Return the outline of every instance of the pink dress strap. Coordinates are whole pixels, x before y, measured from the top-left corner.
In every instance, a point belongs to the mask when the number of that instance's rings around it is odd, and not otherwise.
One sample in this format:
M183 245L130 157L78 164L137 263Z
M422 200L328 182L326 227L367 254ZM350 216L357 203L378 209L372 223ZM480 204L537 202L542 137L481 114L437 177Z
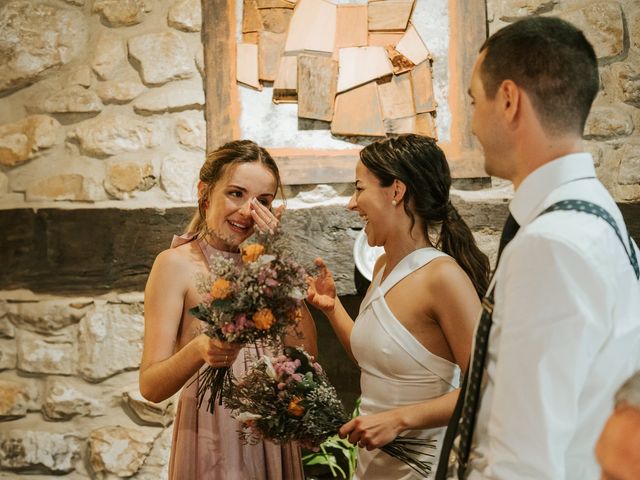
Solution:
M190 242L194 240L197 236L197 233L185 233L181 235L173 235L172 241L170 247L171 248L175 248Z

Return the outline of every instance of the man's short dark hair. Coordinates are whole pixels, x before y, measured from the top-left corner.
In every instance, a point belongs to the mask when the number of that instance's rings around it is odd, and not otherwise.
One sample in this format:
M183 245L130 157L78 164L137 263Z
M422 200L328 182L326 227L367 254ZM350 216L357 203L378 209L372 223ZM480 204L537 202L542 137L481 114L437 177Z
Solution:
M581 31L569 23L559 18L534 16L520 20L503 28L488 38L480 50L487 52L479 72L487 98L493 98L504 80L510 79L526 91L531 100L545 131L550 132L582 134L588 114L599 87L597 60L592 46Z

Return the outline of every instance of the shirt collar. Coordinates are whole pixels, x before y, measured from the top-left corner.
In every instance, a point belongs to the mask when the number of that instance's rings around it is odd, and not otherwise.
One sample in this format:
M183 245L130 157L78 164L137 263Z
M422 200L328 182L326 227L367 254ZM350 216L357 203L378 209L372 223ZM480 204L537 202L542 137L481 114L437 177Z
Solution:
M582 178L596 176L592 158L590 153L583 152L570 154L556 159L541 166L528 175L520 185L509 206L510 211L517 222L521 226L529 223L538 212L543 201L553 190L566 183Z

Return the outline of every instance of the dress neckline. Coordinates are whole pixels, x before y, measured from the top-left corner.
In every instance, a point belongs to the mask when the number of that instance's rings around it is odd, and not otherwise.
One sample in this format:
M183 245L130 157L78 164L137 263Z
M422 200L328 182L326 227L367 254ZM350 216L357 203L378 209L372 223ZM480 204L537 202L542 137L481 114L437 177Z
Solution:
M236 260L240 260L241 256L241 252L231 252L220 250L214 247L207 242L205 238L195 238L196 241L203 255L209 264L209 258L220 256Z

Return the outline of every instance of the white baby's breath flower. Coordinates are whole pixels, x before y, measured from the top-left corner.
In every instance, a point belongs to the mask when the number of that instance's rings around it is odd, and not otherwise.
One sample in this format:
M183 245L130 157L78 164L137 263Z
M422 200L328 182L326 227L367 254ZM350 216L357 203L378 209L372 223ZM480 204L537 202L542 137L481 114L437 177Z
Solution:
M253 414L249 412L239 412L234 418L240 422L245 423L249 422L262 418L261 415L255 414Z
M270 358L266 356L262 356L262 360L264 363L266 368L265 370L268 375L273 379L276 380L278 379L277 375Z

